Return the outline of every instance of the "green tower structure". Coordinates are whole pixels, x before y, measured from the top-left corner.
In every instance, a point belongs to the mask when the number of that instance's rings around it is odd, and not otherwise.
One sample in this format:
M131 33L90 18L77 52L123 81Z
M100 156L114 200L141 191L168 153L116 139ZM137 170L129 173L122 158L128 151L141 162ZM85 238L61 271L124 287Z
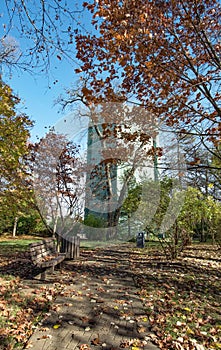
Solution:
M103 153L104 149L101 135L103 134L103 127L102 123L97 125L89 125L88 129L87 150L87 166L88 168L86 178L86 190L85 203L84 218L86 222L93 217L93 221L95 224L96 220L99 226L102 222L103 227L109 227L111 223L110 217L113 215L113 205L117 199L117 165L112 158L108 159L103 157ZM107 143L109 148L114 147L114 138L107 138L111 140Z

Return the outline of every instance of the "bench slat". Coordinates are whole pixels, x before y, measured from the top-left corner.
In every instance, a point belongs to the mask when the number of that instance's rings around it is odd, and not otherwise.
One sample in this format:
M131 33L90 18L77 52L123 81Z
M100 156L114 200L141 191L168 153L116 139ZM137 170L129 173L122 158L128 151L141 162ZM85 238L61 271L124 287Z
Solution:
M31 243L29 246L29 251L31 259L34 265L38 267L46 269L50 267L54 268L55 266L59 264L65 259L66 255L66 254L61 253L63 254L57 252L56 247L56 243L55 241L52 237L51 239L39 241L40 242ZM45 272L44 275L45 277Z

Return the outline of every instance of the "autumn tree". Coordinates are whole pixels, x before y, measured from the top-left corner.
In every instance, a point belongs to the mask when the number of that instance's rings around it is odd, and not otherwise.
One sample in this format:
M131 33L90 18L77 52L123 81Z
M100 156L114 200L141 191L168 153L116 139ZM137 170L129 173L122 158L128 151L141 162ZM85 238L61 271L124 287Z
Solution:
M117 1L105 0L84 2L83 7L64 1L35 1L31 4L16 0L4 0L5 8L5 37L13 32L13 25L21 31L21 36L27 38L27 54L23 56L29 63L29 68L38 65L43 71L50 66L51 57L61 60L64 56L76 64L74 45L76 38L77 56L81 67L75 71L89 77L88 89L84 91L85 95L94 99L114 100L116 96L116 88L126 100L138 103L169 125L175 126L187 133L193 133L200 136L202 143L211 142L216 146L220 136L220 43L219 39L220 31L220 5L219 0L169 1ZM88 9L87 17L92 18L90 30L86 28L82 18Z
M32 196L30 188L28 187L29 175L25 163L25 157L28 152L28 146L29 130L32 124L30 120L26 115L18 114L16 112L16 106L19 102L19 98L13 94L12 89L1 80L0 83L0 180L0 198L2 213L7 208L13 217L15 222L14 233L15 234L17 221L19 216L27 212L31 202L32 202Z
M197 138L203 147L216 157L219 156L220 124L220 6L219 0L169 1L114 1L108 0L90 1L84 3L84 11L88 10L92 18L91 24L93 28L90 35L81 24L75 26L76 20L76 9L65 1L50 1L34 2L35 6L23 1L5 0L11 25L13 21L13 15L17 13L17 21L16 26L20 27L22 35L29 38L30 47L26 58L29 58L30 67L38 66L42 70L48 68L51 57L59 61L64 57L74 61L73 44L76 35L77 55L81 67L75 72L87 77L87 85L82 89L83 95L83 100L92 106L104 102L122 102L129 101L140 106L149 112L153 119L152 124L161 121L175 130L178 140L181 135L192 135ZM195 166L202 169L197 153L190 162L190 167L195 171ZM136 138L140 137L143 125L138 118L135 122L139 129ZM10 33L11 28L7 27L6 34ZM41 16L36 15L41 12Z
M169 125L179 127L183 132L196 134L200 136L203 142L211 141L216 147L219 141L221 128L220 119L220 41L220 4L218 0L170 1L105 1L100 0L84 3L85 7L92 13L95 32L91 34L80 34L76 36L77 48L77 58L82 62L81 68L76 71L86 73L90 76L90 89L102 98L111 98L116 86L126 98L138 102L156 116Z
M33 188L39 211L49 231L53 234L64 234L66 230L72 230L75 222L79 220L82 215L83 205L83 200L82 198L84 186L84 177L81 159L79 153L79 146L67 140L65 136L51 131L37 143L31 146L31 156L29 162L33 176L32 177ZM72 225L69 224L72 219Z
M85 212L86 216L97 216L97 219L102 219L102 227L105 220L107 229L101 235L103 238L112 239L117 237L117 227L119 222L121 210L126 194L128 184L136 172L143 172L148 167L153 168L153 160L155 153L160 154L161 150L159 147L154 148L153 143L152 136L156 134L156 127L154 123L154 118L143 109L138 106L129 106L122 100L120 95L116 93L114 97L114 101L108 101L95 104L87 94L88 88L86 80L78 89L69 89L68 93L60 100L65 108L68 106L76 111L77 104L79 117L83 116L87 116L89 120L87 150L87 171ZM119 173L121 176L126 168L127 170L126 175L123 182L119 185ZM96 220L85 220L85 222L95 224ZM97 220L99 227L101 222Z

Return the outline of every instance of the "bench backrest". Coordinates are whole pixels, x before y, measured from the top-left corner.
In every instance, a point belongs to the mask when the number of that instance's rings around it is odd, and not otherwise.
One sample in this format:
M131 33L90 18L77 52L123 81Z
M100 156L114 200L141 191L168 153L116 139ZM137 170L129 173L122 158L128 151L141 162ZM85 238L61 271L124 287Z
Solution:
M34 264L38 262L42 257L49 256L55 254L56 254L56 242L53 238L49 238L38 242L32 243L29 246L29 250L31 259Z

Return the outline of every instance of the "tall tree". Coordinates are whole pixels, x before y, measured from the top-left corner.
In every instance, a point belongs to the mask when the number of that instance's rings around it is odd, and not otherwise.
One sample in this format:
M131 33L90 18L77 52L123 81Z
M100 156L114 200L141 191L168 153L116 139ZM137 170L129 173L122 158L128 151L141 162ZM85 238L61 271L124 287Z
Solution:
M80 103L84 106L83 110L79 108L79 114L87 115L90 122L88 133L88 152L86 204L86 216L91 214L103 219L106 223L106 230L105 234L107 239L116 238L121 209L125 197L127 185L136 172L144 173L148 166L153 168L153 159L156 154L160 154L161 150L159 147L154 147L151 137L157 132L153 122L154 118L143 109L138 106L130 106L124 103L124 100L120 94L116 93L112 95L115 103L113 101L101 103L96 103L91 99L92 95L89 95L91 91L85 80L84 84L77 89L69 90L67 95L62 100L64 107L68 105L75 109L76 104ZM120 187L119 185L119 172L121 175L126 168L128 170Z
M34 191L39 211L47 227L53 234L57 233L62 234L66 233L68 222L68 230L71 230L83 214L83 202L84 176L81 159L79 153L79 146L67 140L65 136L51 131L37 143L31 146L31 157L30 165L33 175L32 179ZM69 224L72 219L72 225Z
M29 200L32 201L30 188L27 187L29 175L25 165L25 157L28 152L28 148L29 128L31 127L32 123L26 115L16 114L16 106L19 102L19 98L14 95L10 87L1 80L0 83L0 201L3 212L7 206L13 216L16 224L17 222L17 217L27 210Z
M186 0L150 1L124 1L101 0L84 3L85 7L94 15L92 23L97 32L90 35L84 35L80 34L76 36L77 46L77 58L82 61L81 68L76 71L89 74L91 89L102 97L111 99L116 85L127 98L132 96L142 105L170 126L178 125L184 132L193 132L202 137L204 142L209 140L216 146L219 141L221 129L220 90L220 70L221 66L220 57L220 4L218 0L195 0L190 2Z

